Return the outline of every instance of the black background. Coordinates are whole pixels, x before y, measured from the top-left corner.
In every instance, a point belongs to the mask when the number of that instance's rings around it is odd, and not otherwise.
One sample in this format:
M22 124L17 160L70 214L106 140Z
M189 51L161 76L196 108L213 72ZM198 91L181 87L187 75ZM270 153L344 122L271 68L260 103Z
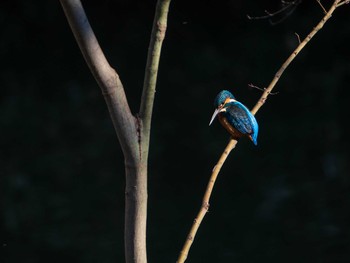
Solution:
M0 261L5 263L22 262L123 262L124 184L123 157L101 93L81 55L58 1L17 1L1 1L0 8L0 66L0 201L1 206ZM260 127L257 148L248 140L241 140L224 165L212 195L210 211L203 221L189 255L188 262L232 262L239 263L262 262L350 262L350 230L349 131L350 31L349 4L337 9L329 21L288 68L275 88L278 94L271 96L256 116ZM287 18L273 26L266 20L248 20L247 15L264 15L264 9L272 12L281 8L281 1L171 1L168 28L162 52L153 118L149 163L148 262L175 262L200 204L211 171L228 141L228 135L217 122L208 127L216 94L223 89L228 89L250 109L261 95L261 91L247 87L251 83L263 88L267 86L281 65L298 44L297 34L303 39L324 15L317 1L303 1ZM156 1L90 1L83 1L92 26L111 65L116 68L124 85L133 114L138 111L142 89L145 62ZM329 7L332 1L322 1L325 7ZM272 21L285 17L285 12Z

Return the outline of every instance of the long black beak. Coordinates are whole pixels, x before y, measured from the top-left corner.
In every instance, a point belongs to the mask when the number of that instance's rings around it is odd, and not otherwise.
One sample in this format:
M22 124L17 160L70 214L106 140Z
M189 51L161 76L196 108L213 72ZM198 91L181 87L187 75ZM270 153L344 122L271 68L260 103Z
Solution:
M209 125L209 127L217 115L220 111L220 110L218 107L214 112L210 121Z

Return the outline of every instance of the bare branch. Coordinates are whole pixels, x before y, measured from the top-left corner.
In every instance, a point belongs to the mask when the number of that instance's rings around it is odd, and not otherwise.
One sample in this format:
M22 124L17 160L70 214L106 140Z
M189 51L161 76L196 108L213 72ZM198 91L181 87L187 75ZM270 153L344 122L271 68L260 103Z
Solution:
M170 2L170 0L158 0L157 2L156 13L154 18L152 31L151 38L149 46L144 82L139 115L142 122L142 133L143 139L142 141L143 145L142 150L143 152L148 151L151 124L151 120L154 100L157 77L159 63L161 50L163 41L165 36L167 25L167 19Z
M295 9L301 2L301 0L297 0L295 1L290 1L292 2L285 1L281 1L282 5L283 5L282 8L272 13L266 10L265 9L265 13L268 15L260 16L253 16L247 15L247 18L251 20L255 20L268 19L271 25L275 25L281 22L287 18ZM283 16L275 21L272 20L272 19L278 16L278 15Z
M314 36L324 25L332 15L336 8L340 0L336 0L322 19L317 25L298 46L292 53L288 58L282 65L280 69L278 70L273 79L257 103L251 111L253 114L257 114L256 113L264 103L274 87L278 81L285 70L294 59L299 53Z
M296 35L298 40L298 44L302 43L301 42L299 34L295 32L295 36Z
M221 156L217 164L213 169L212 174L210 178L202 201L202 205L198 214L195 219L190 231L187 237L183 247L178 258L177 263L183 263L187 259L188 253L193 242L197 231L206 213L208 212L209 206L210 197L214 187L216 180L221 168L232 149L236 147L237 141L232 139L231 139Z
M261 91L265 91L267 89L265 88L261 88L257 86L255 86L255 85L251 83L252 84L248 84L249 87L257 89ZM275 93L270 92L269 94L271 95L275 95L279 93L280 92L273 92Z
M87 18L83 7L80 0L60 0L62 6L72 31L83 55L90 69L101 89L109 110L109 112L125 156L135 157L138 149L136 140L137 134L135 120L131 113L126 97L123 86L116 71L110 66L102 51L93 31Z
M317 0L318 3L321 7L325 15L326 13L327 15L327 12L323 5L322 4L320 0Z
M337 7L339 7L345 4L349 4L350 2L350 0L342 0L344 1L339 1L339 4L338 2Z

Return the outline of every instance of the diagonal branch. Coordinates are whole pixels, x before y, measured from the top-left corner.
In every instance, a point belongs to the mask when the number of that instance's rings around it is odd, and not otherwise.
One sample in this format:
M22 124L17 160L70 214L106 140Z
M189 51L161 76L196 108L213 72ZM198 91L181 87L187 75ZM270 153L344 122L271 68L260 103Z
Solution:
M255 115L260 108L265 102L267 98L285 70L299 53L314 36L324 25L332 15L332 14L338 6L339 2L341 2L340 0L336 0L322 19L313 29L307 36L297 47L282 65L281 67L276 73L274 77L268 87L267 87L259 100L251 111Z
M139 114L142 122L142 149L143 153L148 152L149 138L150 136L151 120L154 100L156 85L158 69L162 44L165 36L167 25L167 19L170 2L170 0L158 0L157 3L156 10L148 52L143 89ZM144 157L144 154L140 155Z
M187 236L186 240L178 258L176 263L184 263L188 255L189 250L193 242L198 229L205 215L208 211L210 205L209 203L211 194L216 180L221 168L229 154L235 147L238 141L230 139L230 140L224 151L221 156L217 164L214 168L210 177L205 194L202 201L202 205L199 211Z
M191 229L189 233L182 249L178 258L177 263L182 263L186 261L187 256L196 234L199 227L209 207L209 200L213 190L214 185L220 170L230 152L236 147L237 141L231 138L229 142L221 156L218 162L214 168L205 192L202 203L201 207L194 221ZM285 70L293 60L311 39L323 26L331 16L337 7L349 1L347 0L343 1L339 0L335 0L331 7L322 19L314 29L310 33L298 46L294 51L282 65L275 75L269 86L265 90L261 97L255 106L251 111L255 115L264 103L281 76Z
M137 132L134 118L130 110L126 97L123 86L116 71L111 67L103 53L87 18L83 7L80 0L60 0L62 6L70 26L81 51L91 71L99 85L108 107L111 118L125 157L137 156Z

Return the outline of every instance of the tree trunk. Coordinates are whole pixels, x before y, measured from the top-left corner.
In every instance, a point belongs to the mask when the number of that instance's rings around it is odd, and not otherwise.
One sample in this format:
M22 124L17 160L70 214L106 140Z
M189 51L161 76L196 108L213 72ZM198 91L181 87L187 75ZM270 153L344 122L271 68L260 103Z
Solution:
M126 183L125 196L125 253L126 263L133 263L131 262L143 263L147 263L146 242L146 232L147 210L147 162L139 159L132 161L125 160Z

